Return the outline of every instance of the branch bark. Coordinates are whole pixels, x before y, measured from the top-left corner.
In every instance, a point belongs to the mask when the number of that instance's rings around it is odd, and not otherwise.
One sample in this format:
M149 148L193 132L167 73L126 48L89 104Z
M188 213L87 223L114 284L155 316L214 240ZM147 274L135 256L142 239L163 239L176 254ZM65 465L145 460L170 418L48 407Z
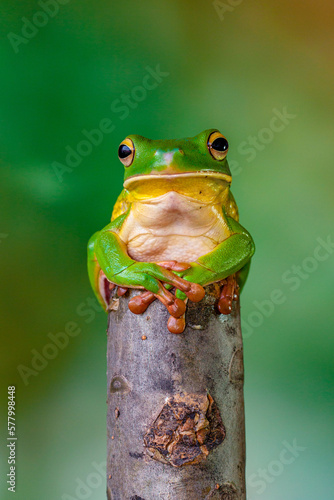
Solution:
M107 441L107 488L108 500L202 500L206 499L245 500L245 441L243 385L243 357L239 302L234 302L232 313L228 316L217 314L215 306L219 291L215 285L206 287L206 296L199 304L188 303L186 331L181 335L173 335L167 331L168 313L158 301L153 302L144 315L137 316L129 311L127 305L130 297L139 292L131 292L130 296L113 300L114 310L109 315L107 365L108 388Z

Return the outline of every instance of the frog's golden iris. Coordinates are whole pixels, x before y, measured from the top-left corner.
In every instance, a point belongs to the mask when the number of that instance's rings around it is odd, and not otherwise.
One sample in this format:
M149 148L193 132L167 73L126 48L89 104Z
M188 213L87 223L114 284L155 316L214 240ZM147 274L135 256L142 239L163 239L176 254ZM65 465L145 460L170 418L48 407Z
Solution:
M220 132L216 131L211 134L210 135L208 139L208 148L211 155L217 160L223 160L227 156L228 150L229 145L227 140Z
M135 153L135 147L132 140L128 138L126 138L120 145L118 151L118 155L120 160L123 164L125 167L129 167L133 161Z

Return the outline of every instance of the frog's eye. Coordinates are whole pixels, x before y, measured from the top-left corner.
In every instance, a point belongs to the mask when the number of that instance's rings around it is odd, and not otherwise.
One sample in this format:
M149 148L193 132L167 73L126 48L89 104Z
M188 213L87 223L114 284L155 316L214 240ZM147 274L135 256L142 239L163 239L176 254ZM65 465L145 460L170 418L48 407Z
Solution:
M229 145L227 140L220 132L216 131L216 132L211 133L208 139L207 145L210 153L216 160L223 160L227 155Z
M125 167L129 167L132 163L134 158L135 152L135 148L132 140L128 138L127 137L120 145L118 151L118 157Z

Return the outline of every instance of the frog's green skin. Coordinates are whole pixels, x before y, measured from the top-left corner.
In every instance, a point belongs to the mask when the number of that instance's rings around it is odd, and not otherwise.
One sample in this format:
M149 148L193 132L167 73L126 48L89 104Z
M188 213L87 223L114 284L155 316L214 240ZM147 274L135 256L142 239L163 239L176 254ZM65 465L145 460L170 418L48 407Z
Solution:
M141 288L152 292L164 303L175 296L166 290L176 286L177 297L198 300L200 287L189 289L189 282L204 286L211 283L220 281L238 271L239 287L243 286L248 273L249 263L254 251L254 243L249 233L238 223L238 210L230 189L231 175L226 158L217 161L208 150L208 138L217 129L210 129L194 137L178 140L151 140L137 135L129 136L135 147L134 159L130 167L125 167L124 188L115 205L111 221L107 226L93 235L88 243L88 266L91 285L102 306L108 309L106 283L110 282L122 287ZM158 265L162 261L174 261L191 264L181 269Z

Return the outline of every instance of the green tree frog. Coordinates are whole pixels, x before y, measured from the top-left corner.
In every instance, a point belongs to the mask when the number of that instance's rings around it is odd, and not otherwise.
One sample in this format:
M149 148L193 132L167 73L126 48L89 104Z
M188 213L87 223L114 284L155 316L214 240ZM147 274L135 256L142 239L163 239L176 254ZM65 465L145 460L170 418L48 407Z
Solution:
M188 299L195 302L202 300L205 294L204 286L215 282L220 288L220 298L217 305L219 313L228 314L232 311L232 301L237 299L247 277L250 261L254 251L254 243L248 231L238 223L238 208L230 190L231 174L227 161L228 141L217 129L209 129L192 138L177 140L151 140L138 135L130 135L120 144L118 152L119 159L124 166L124 188L115 204L110 223L91 237L88 246L88 268L91 285L102 306L107 310L115 287L119 296L124 295L128 288L142 289L143 293L132 298L129 302L129 308L134 313L141 315L156 298L166 307L170 315L167 325L170 332L180 333L184 332L186 303Z

